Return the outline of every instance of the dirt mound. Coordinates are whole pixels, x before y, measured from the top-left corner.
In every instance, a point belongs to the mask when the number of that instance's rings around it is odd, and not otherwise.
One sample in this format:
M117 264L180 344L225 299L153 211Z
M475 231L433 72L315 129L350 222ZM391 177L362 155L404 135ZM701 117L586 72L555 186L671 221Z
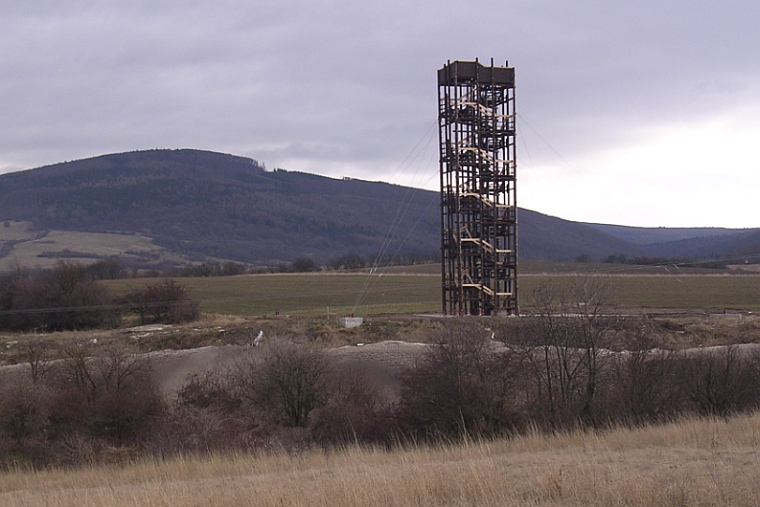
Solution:
M222 373L235 365L237 361L254 359L263 353L263 348L247 346L228 345L224 346L210 346L188 350L167 350L146 354L162 391L168 399L173 399L180 388L193 375L202 377L209 373ZM351 369L357 369L367 374L390 392L398 386L400 375L403 369L414 365L428 347L424 344L395 341L388 341L361 346L346 346L327 350L328 357L335 360L337 367Z

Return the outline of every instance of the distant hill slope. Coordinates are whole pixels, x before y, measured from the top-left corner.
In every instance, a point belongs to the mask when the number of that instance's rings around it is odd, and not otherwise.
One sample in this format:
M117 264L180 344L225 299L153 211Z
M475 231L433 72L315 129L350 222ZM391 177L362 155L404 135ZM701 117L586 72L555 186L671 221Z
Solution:
M598 261L615 254L624 254L629 257L648 255L647 251L638 245L599 230L587 224L565 220L525 209L520 209L518 217L519 222L518 237L518 252L522 260L534 260L570 261L585 255L591 260Z
M732 259L736 261L742 260L749 255L755 254L754 262L760 262L760 256L756 256L760 250L760 230L754 229L734 231L730 234L685 239L649 245L646 245L647 250L651 251L654 255L664 257L689 258L717 258Z
M654 257L708 259L738 257L745 256L760 249L760 229L697 228L646 228L599 224L588 224L593 228L637 245L647 252L648 256Z
M735 229L721 228L669 228L663 227L653 228L625 226L602 224L588 224L592 227L613 236L630 242L639 245L648 245L673 242L683 240L698 238L704 238L727 235L732 235L740 231Z
M40 228L94 232L138 233L154 238L157 244L197 259L210 256L254 263L270 264L306 255L320 261L348 252L370 255L378 252L393 223L399 223L401 230L413 231L413 242L402 236L392 242L387 250L432 255L437 248L439 222L435 194L387 184L350 180L338 180L307 174L282 171L267 172L251 159L195 150L155 150L104 156L0 176L0 218L30 221Z
M379 253L435 256L439 251L440 214L438 193L379 182L331 178L283 170L267 171L252 159L198 150L149 150L95 157L0 176L0 220L32 222L34 229L96 233L136 234L153 238L156 245L183 258L198 260L213 258L267 265L290 261L306 255L319 262L349 253L371 256ZM518 245L521 259L567 261L583 255L595 261L619 252L629 257L654 254L642 231L638 236L621 234L614 226L602 226L571 222L521 208ZM747 247L748 242L727 240L737 234L729 230L721 237L721 248ZM0 257L13 251L13 241L0 246ZM686 248L699 257L698 240Z

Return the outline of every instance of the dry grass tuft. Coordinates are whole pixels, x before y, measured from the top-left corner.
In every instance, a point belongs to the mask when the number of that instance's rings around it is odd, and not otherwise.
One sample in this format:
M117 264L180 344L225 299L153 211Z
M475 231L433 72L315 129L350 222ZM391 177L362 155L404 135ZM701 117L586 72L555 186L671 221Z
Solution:
M664 426L596 433L572 432L548 437L537 433L509 440L436 447L419 447L391 452L354 447L332 452L315 451L292 455L281 454L190 457L163 462L149 461L126 466L37 472L13 471L0 475L0 504L8 507L149 505L158 506L256 505L261 506L438 506L605 506L609 505L648 506L756 506L758 501L757 485L760 481L760 414L725 420L688 420Z

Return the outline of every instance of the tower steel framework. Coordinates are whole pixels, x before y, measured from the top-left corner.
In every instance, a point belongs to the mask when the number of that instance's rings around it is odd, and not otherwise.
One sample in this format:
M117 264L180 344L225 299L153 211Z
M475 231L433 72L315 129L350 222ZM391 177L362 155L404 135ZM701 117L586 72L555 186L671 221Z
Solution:
M481 65L477 60L448 62L438 73L440 166L442 242L443 312L450 315L508 315L517 313L517 243L515 79L514 68Z

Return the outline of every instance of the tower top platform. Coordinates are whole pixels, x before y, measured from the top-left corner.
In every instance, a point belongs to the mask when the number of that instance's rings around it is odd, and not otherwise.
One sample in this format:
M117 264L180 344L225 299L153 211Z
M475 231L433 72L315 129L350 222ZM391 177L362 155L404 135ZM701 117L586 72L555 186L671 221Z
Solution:
M456 61L447 63L443 68L438 70L438 86L453 86L459 84L492 84L507 87L514 87L515 83L515 72L513 67L505 67L485 66L477 61Z

